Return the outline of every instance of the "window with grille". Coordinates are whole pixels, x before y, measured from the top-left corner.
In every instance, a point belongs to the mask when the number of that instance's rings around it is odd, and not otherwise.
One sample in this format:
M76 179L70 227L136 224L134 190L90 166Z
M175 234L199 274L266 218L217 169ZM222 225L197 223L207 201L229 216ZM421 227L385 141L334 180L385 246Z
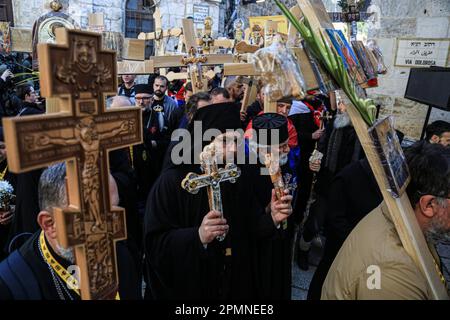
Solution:
M0 0L0 21L7 21L11 23L10 25L13 26L14 24L12 5L11 0Z
M154 0L127 0L126 5L125 28L125 37L130 38L137 38L140 32L154 32L154 22L153 18L154 8ZM146 50L145 55L148 59L152 54L153 56L154 48L153 41L146 41Z

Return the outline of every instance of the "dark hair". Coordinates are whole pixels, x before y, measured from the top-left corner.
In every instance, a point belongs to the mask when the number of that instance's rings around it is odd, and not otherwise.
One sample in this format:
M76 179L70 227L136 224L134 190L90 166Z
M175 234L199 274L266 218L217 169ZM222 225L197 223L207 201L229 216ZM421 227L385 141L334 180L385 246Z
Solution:
M446 132L450 132L450 123L442 120L438 120L428 125L426 129L426 140L429 141L432 137L434 135L441 137L442 134Z
M210 93L211 96L213 96L224 95L222 96L226 99L230 99L231 98L230 94L228 90L222 87L217 87L213 89L212 89Z
M185 113L189 115L193 115L197 110L198 106L198 102L201 100L205 101L209 101L211 98L210 94L206 92L198 92L200 93L193 94L187 102L186 105L185 109Z
M193 82L187 82L185 85L185 90L188 91L189 91L193 92L192 83Z
M179 67L170 67L169 69L168 67L168 72L172 72L177 73L181 72L181 68Z
M411 181L407 188L407 193L413 207L418 203L421 196L426 195L433 195L437 197L447 198L450 190L450 149L438 144L432 144L420 140L404 151L411 175Z
M28 83L26 84L21 85L16 88L16 93L17 97L21 99L21 100L25 100L25 96L30 94L32 86L32 85Z
M164 81L165 81L166 85L167 87L169 83L169 80L167 79L168 78L162 75L159 75L155 78L155 82L157 79Z

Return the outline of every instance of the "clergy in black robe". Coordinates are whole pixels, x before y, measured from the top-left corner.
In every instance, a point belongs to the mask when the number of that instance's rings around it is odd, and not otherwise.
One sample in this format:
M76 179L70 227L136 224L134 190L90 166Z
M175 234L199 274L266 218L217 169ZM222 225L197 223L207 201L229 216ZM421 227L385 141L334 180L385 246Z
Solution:
M28 239L22 247L14 252L0 264L0 300L37 300L41 299L50 300L80 300L79 294L66 283L63 276L59 271L66 269L75 263L73 249L60 246L56 238L56 227L54 223L52 211L54 207L65 207L67 203L67 196L65 186L65 165L61 163L50 167L43 172L39 184L39 202L42 209L37 218L41 230L34 233L32 237ZM137 278L133 261L126 247L123 242L117 244L117 257L119 277L119 294L121 299L140 299L140 280ZM118 203L118 191L111 177L110 190L113 205Z
M29 236L39 229L36 218L39 211L38 194L38 187L39 179L43 169L37 169L28 172L22 173L16 175L16 205L14 218L11 227L8 242L11 246L11 250L19 248ZM45 113L45 108L35 103L23 102L19 116L26 116L37 115Z
M258 287L259 297L263 299L280 300L291 300L291 285L292 281L291 270L292 245L294 232L294 218L291 214L287 220L287 225L280 225L267 237L258 242L257 248L258 272ZM249 141L250 148L250 152L263 155L267 152L274 154L279 154L279 164L283 176L292 175L288 160L289 147L288 142L289 137L288 132L288 123L286 118L276 113L264 113L253 118L253 129L256 136ZM257 200L260 205L264 206L271 201L273 184L269 175L262 175L260 170L264 168L264 163L253 167L253 171L256 191ZM279 139L273 142L270 136L273 131L279 131ZM267 134L267 140L261 137Z
M14 218L14 207L10 206L10 210L9 213L1 211L0 212L3 216L0 220L0 261L6 258L8 250L8 237L10 232L12 219ZM3 129L4 128L0 127L0 181L6 181L10 183L14 190L13 195L16 191L16 176L8 170L4 140ZM10 205L15 204L14 200Z
M334 260L347 237L356 226L362 219L382 202L383 198L367 159L363 159L347 166L337 174L331 183L329 193L327 214L325 224L325 230L326 240L324 249L324 253L313 277L308 292L308 300L319 300L321 296L322 287L329 270Z
M298 138L298 144L300 148L300 161L297 170L297 177L303 188L299 188L294 207L294 213L297 223L299 223L303 220L303 216L310 193L311 186L313 178L313 173L309 168L309 159L315 147L316 143L322 134L319 128L319 123L318 114L321 109L322 101L316 98L311 97L310 99L304 101L305 105L312 111L308 113L298 113L289 116L296 129Z
M241 175L234 184L227 182L221 182L221 192L224 220L217 217L211 218L215 214L210 212L206 190L202 189L196 194L191 194L181 188L181 182L190 171L201 175L200 164L173 164L163 172L155 184L148 198L145 219L145 241L146 265L149 281L146 296L158 299L246 299L259 297L259 268L256 249L259 240L273 234L277 229L272 217L291 212L291 207L277 202L272 203L268 210L264 209L271 199L262 207L254 195L257 191L251 177L251 171L241 165ZM216 104L199 109L195 115L190 127L192 134L194 121L202 121L202 132L214 127L224 133L228 129L240 129L240 111L231 104ZM193 141L187 149L197 150L194 145L198 142L200 151L208 142L202 142L200 137L191 137ZM215 240L211 235L223 234L226 230L226 236L224 241ZM198 159L199 153L191 152L190 160ZM204 237L206 229L208 233L208 241Z

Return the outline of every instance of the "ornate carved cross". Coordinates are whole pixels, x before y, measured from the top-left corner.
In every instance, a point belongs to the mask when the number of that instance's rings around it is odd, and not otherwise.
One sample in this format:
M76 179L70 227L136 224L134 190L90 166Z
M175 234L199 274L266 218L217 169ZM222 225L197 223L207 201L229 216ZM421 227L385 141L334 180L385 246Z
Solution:
M176 37L180 37L183 33L182 28L173 28L166 30L162 30L162 21L161 16L160 9L161 8L157 7L153 15L155 26L155 32L146 33L142 32L138 35L138 39L143 40L154 40L156 45L155 56L163 56L165 53L165 49L164 38Z
M220 183L227 181L235 183L237 178L240 176L240 169L234 164L228 164L223 168L219 169L217 164L214 143L211 144L204 147L203 151L200 155L201 164L204 174L199 176L195 173L189 173L181 183L182 188L193 194L197 194L201 188L206 187L207 189L210 210L214 210L219 212L223 215L222 202L221 198ZM216 237L220 241L224 240L225 236Z
M187 56L176 55L170 56L157 56L152 58L154 68L184 67L188 67L190 76L193 86L194 93L202 91L207 91L208 87L207 81L203 75L203 66L211 66L220 65L233 62L233 56L224 54L198 55L196 47L197 47L194 29L193 20L189 19L183 19L183 28L185 44L188 54Z
M43 167L56 162L66 161L68 185L68 208L55 208L55 217L59 242L66 247L74 247L76 262L80 269L80 290L82 299L114 299L118 288L118 276L116 263L115 242L126 238L125 211L121 208L111 206L109 191L109 174L108 151L142 142L141 111L137 108L124 108L113 110L106 110L105 101L107 97L116 94L117 83L116 56L115 52L102 49L101 35L94 33L62 29L57 29L57 44L40 44L38 48L39 52L41 92L43 96L59 98L59 112L45 115L3 119L10 170L17 173Z

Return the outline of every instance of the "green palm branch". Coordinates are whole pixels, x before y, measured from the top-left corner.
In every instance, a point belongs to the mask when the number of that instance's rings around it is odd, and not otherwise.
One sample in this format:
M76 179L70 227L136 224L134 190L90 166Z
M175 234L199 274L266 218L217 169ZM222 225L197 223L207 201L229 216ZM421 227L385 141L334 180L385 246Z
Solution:
M370 126L372 126L376 117L376 107L371 99L363 99L358 96L356 89L357 83L356 85L355 79L351 79L345 67L341 57L335 50L332 50L322 32L318 35L313 31L307 18L305 16L300 22L281 1L275 0L275 2L290 22L297 30L307 44L312 53L323 65L328 72L342 89L361 115L365 122Z

